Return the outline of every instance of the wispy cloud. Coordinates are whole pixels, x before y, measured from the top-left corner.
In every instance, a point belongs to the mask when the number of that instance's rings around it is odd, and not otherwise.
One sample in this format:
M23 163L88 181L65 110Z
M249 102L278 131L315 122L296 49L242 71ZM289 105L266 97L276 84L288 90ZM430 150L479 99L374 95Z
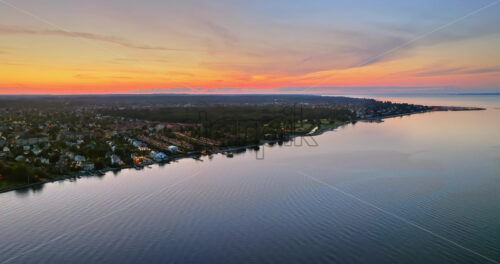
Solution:
M125 39L119 37L102 35L84 32L72 31L56 30L40 29L19 27L9 26L0 26L0 34L13 34L36 35L46 35L64 37L85 39L92 40L100 41L110 43L122 46L127 48L147 50L174 51L179 51L180 49L171 48L160 46L154 46L142 44L137 44L129 41Z
M479 74L496 72L500 72L500 67L491 67L475 68L465 67L461 66L463 67L458 67L444 68L436 70L418 72L418 73L414 74L415 76L424 77L436 76L447 75L453 75L474 74Z
M392 60L407 55L414 47L410 44L396 53L381 57L375 56L406 42L406 38L391 34L381 34L342 29L313 29L288 25L273 26L279 32L278 37L267 35L258 41L252 40L239 42L235 46L225 45L223 54L239 60L226 61L224 56L219 60L216 56L209 57L200 63L200 66L213 70L220 71L228 70L256 74L299 75L330 70L341 70L365 66L383 61ZM305 37L297 39L296 35L302 35ZM218 50L223 49L219 45Z
M76 74L72 76L77 79L93 80L100 79L118 79L118 80L122 79L126 80L133 79L133 77L127 76L123 76L119 75L115 76L101 77L89 74Z
M206 28L212 32L216 36L227 44L233 44L238 42L239 41L237 36L230 31L229 29L225 27L209 21L206 21L202 23Z

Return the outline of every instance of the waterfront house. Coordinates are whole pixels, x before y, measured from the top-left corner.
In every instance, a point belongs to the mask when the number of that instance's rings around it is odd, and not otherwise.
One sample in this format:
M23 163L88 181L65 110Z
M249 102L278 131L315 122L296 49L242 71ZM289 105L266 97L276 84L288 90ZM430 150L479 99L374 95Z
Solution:
M111 165L112 164L122 165L123 163L120 158L120 157L114 154L113 153L110 157L111 161Z
M143 163L143 157L138 157L134 155L133 160L134 164L137 165L142 165Z
M176 154L174 153L178 153L178 151L179 151L177 146L171 145L172 146L168 146L168 149L170 152Z
M159 162L163 161L167 159L167 155L162 152L158 152L152 151L150 154L150 158L154 159L155 161Z
M95 166L94 163L90 162L85 162L81 164L81 166L84 170L89 171L90 171L94 170Z

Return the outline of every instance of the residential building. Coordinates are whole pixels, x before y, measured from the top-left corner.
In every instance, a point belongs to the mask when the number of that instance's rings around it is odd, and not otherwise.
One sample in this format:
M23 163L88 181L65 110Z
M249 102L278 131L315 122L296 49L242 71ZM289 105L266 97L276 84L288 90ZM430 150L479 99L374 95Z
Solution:
M90 162L85 162L81 164L81 166L84 170L89 171L90 171L94 170L95 166L94 163Z
M43 143L48 143L49 141L49 140L48 136L44 135L35 135L31 136L25 135L26 136L22 136L17 139L15 144L16 146L31 145Z
M178 153L179 150L177 146L172 145L168 147L168 149L170 152L176 154L174 153Z
M120 157L114 154L110 156L111 162L111 164L116 165L122 165L123 163L120 158Z

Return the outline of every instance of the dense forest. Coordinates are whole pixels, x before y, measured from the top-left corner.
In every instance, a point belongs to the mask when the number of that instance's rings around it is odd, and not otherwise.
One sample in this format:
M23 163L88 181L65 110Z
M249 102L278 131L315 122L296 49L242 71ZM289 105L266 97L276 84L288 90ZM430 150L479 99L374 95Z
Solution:
M185 128L193 137L204 137L221 141L222 146L238 146L250 144L256 144L263 139L282 139L295 134L302 134L307 132L316 125L320 125L320 119L329 123L353 121L357 118L350 110L321 107L297 106L286 107L264 106L215 106L213 107L170 107L154 109L128 109L103 111L103 114L113 116L163 122L199 124L199 126Z
M294 106L286 107L250 106L216 106L212 107L187 107L181 108L173 107L169 107L154 109L120 109L102 111L103 115L118 116L128 118L133 118L145 120L181 123L202 123L206 122L210 123L227 122L236 122L234 121L244 122L248 121L266 123L277 120L284 121L297 121L307 119L313 120L322 119L329 119L345 121L350 120L355 118L352 112L346 109L340 109L321 107Z

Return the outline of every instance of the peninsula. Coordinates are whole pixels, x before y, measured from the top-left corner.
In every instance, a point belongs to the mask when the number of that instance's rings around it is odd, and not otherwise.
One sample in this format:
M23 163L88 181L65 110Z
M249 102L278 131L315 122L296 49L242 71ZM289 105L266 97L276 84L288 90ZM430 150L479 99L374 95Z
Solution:
M481 108L429 106L378 101L371 99L306 95L112 95L90 96L4 96L0 98L0 192L58 179L83 175L101 174L105 171L133 167L138 168L158 162L167 162L185 157L197 157L222 152L231 157L232 151L239 148L256 147L267 142L285 142L296 136L315 135L342 125L363 120L379 120L384 118L433 111L481 110Z

